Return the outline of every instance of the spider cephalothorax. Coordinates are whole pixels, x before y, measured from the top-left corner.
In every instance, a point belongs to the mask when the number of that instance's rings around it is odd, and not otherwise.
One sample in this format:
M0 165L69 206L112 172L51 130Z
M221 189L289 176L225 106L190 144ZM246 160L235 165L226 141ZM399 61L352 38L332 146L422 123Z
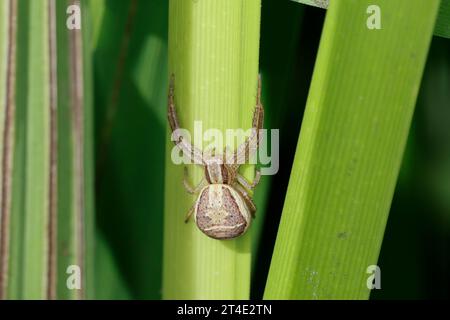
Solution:
M236 178L236 173L232 168L227 165L222 163L219 161L210 161L212 162L207 162L204 168L206 182L210 184L232 184Z
M180 129L174 102L174 77L172 76L169 89L168 110L168 117L175 144L194 162L204 167L204 176L196 187L192 187L187 180L187 170L185 166L185 177L183 181L185 188L189 193L198 195L197 200L188 212L185 219L186 223L193 213L198 228L208 236L217 239L229 239L238 237L246 232L251 223L251 219L255 216L256 208L250 195L249 191L254 189L259 182L260 172L256 170L254 181L250 183L238 171L241 164L254 155L260 142L260 129L262 129L264 109L261 103L261 80L259 76L257 100L253 118L251 135L236 150L230 159L234 159L229 164L222 160L227 158L220 154L209 155L199 150L176 131Z

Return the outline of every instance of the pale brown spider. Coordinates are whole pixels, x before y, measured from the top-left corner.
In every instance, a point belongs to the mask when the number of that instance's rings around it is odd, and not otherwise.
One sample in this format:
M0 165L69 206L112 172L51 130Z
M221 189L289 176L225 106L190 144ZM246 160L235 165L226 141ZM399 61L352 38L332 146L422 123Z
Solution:
M259 182L260 172L256 169L254 181L250 182L238 172L240 165L246 162L246 160L255 155L260 142L264 111L261 101L261 76L258 77L258 86L256 102L252 125L252 134L234 151L231 163L224 162L225 156L221 154L210 155L202 152L178 133L180 128L174 102L174 76L172 75L169 87L168 106L168 118L174 142L190 160L204 168L204 176L198 185L193 188L188 182L187 168L185 167L185 176L183 182L185 189L191 194L198 194L197 200L187 213L185 220L187 223L193 212L197 227L209 237L216 239L229 239L238 237L245 233L251 223L251 219L255 217L256 207L248 191L253 190Z

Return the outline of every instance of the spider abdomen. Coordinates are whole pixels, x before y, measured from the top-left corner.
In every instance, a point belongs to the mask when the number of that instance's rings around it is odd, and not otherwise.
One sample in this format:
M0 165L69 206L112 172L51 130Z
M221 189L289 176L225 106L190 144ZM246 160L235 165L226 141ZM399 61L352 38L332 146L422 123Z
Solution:
M202 189L197 200L195 208L195 217L196 223L199 229L208 236L215 239L229 239L238 237L246 232L251 222L251 216L249 210L242 197L238 192L229 185L223 184L210 184Z

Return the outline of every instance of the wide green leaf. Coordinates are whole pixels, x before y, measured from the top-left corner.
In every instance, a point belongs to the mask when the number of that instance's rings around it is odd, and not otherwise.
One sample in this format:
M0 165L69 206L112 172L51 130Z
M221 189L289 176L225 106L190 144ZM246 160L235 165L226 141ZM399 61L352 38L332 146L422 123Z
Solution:
M418 91L440 1L405 0L389 1L346 0L331 2L326 19L288 189L264 298L269 299L366 299L370 291L367 286L368 267L376 264ZM383 8L384 21L382 30L371 30L366 27L366 8L371 4L376 4Z

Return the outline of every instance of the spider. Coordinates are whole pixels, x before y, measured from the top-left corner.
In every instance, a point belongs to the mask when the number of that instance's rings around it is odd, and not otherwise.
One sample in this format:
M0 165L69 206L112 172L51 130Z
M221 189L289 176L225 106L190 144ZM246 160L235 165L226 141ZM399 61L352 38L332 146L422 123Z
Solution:
M260 179L260 170L255 170L254 180L250 182L238 172L240 165L255 154L261 139L260 130L263 124L264 109L261 103L261 76L258 77L258 87L255 107L252 124L252 131L250 135L233 153L232 161L223 161L224 155L215 153L211 154L202 152L176 131L180 128L174 101L174 74L170 79L168 102L168 118L174 142L191 161L202 166L205 174L197 186L191 186L188 181L187 167L184 167L184 175L183 184L188 193L197 195L197 199L186 215L185 222L188 222L193 213L197 227L205 234L210 237L219 240L236 238L242 235L247 231L256 212L256 206L248 192L256 187Z

